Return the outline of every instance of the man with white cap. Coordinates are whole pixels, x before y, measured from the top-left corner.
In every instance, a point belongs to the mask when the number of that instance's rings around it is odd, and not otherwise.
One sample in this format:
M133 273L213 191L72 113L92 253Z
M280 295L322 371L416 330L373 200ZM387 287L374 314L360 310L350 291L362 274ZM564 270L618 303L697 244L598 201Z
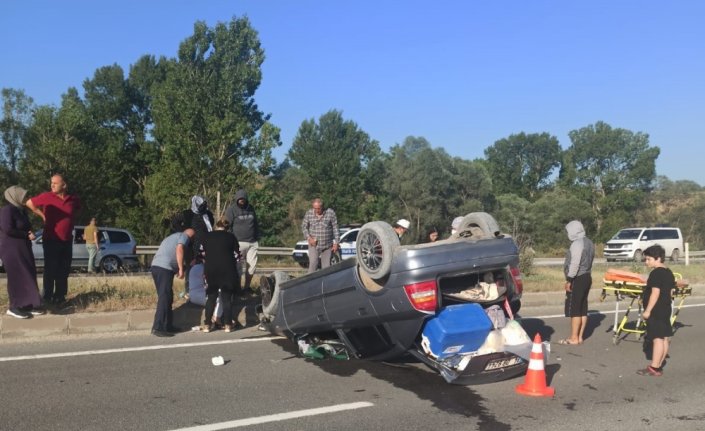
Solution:
M393 227L399 238L401 239L402 236L409 230L410 226L410 222L404 218L400 219L395 223Z
M463 219L463 217L459 216L455 218L454 218L451 225L451 235L452 235L456 234L460 226Z

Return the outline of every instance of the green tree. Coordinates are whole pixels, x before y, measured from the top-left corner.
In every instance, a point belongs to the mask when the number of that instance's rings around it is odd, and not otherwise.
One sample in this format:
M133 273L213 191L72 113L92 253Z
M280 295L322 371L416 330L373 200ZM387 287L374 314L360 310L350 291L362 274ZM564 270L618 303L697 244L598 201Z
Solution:
M536 198L539 192L551 185L551 176L556 168L560 167L561 155L561 149L557 138L546 133L536 134L527 134L522 132L497 141L485 150L486 161L494 186L494 190L496 194L512 193L524 198L532 200Z
M658 147L650 147L648 135L640 132L636 133L624 129L614 128L603 122L598 123L568 133L573 145L565 151L559 182L578 196L590 203L597 224L598 238L602 238L612 233L612 226L603 228L603 222L609 215L609 211L615 208L614 202L621 202L620 210L633 214L649 192L655 177L655 163L660 151Z
M3 88L1 93L2 95L2 118L0 118L0 165L4 168L6 177L3 179L3 183L12 184L17 184L19 177L18 171L19 167L19 161L24 157L24 143L26 139L27 131L31 124L32 120L32 112L34 108L33 99L25 94L23 90L19 90L7 88Z
M488 173L480 163L451 157L441 148L433 148L424 137L410 137L405 139L402 145L391 147L387 170L388 176L384 184L389 201L388 215L392 222L401 217L409 219L412 224L412 229L408 236L415 242L425 242L429 231L434 227L443 235L449 234L452 218L484 209L484 202L491 193L491 183Z
M157 80L150 88L154 133L160 153L160 162L145 184L146 197L152 211L161 216L167 216L175 210L186 206L193 194L202 194L213 204L219 191L224 200L223 209L239 187L251 189L257 180L257 174L267 173L273 166L272 149L280 145L279 129L266 121L270 117L258 109L254 96L261 82L261 66L265 58L257 33L251 26L247 18L234 18L228 23L219 23L212 29L202 22L194 24L194 33L180 44L177 59L160 61L160 73L164 74L163 80Z
M321 116L317 123L314 119L303 121L288 153L288 157L303 177L304 194L310 199L317 196L321 197L326 205L334 208L341 223L359 221L361 214L360 205L365 199L366 167L381 155L378 142L373 140L352 121L343 119L342 112L331 110Z
M595 232L595 219L589 203L565 190L559 189L544 194L544 195L528 207L528 231L538 251L554 254L562 254L569 241L564 226L571 220L578 220L582 222L589 237L594 240Z

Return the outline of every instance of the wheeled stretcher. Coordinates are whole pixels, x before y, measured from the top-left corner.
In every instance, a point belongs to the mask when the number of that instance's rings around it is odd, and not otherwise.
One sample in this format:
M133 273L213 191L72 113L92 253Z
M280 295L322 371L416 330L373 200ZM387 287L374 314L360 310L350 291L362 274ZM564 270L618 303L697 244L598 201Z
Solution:
M640 274L620 270L608 269L603 280L604 284L601 300L604 301L609 291L615 294L615 313L613 329L613 343L616 344L630 334L636 334L638 340L645 333L646 323L641 316L643 306L641 298L646 282L646 278ZM676 284L671 292L672 301L671 322L672 327L675 323L679 312L685 301L685 298L691 295L692 289L679 273L674 273ZM622 299L631 300L620 320L620 303ZM634 322L629 321L629 315L636 302L637 318Z

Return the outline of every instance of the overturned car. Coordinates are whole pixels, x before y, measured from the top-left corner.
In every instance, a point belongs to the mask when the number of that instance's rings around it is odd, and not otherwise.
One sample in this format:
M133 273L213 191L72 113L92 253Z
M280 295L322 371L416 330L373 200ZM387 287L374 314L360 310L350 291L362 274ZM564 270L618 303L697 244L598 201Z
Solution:
M261 278L262 302L260 312L261 321L271 332L288 337L299 345L334 340L352 357L360 359L387 360L409 354L440 373L448 382L460 384L482 383L507 379L526 372L531 341L519 324L511 319L507 325L505 317L517 312L521 304L522 284L518 264L518 250L512 238L500 233L498 224L489 214L479 212L466 215L459 229L448 239L426 244L400 246L398 237L389 224L378 221L365 224L358 233L355 259L347 259L325 269L292 280L282 271Z

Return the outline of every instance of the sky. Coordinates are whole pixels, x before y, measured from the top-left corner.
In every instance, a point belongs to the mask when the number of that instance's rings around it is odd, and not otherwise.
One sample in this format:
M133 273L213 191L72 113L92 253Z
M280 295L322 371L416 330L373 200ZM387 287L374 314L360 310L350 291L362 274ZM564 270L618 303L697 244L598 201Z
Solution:
M259 35L265 54L262 83L254 97L259 106L282 131L282 145L273 155L282 162L303 120L317 119L334 108L379 142L384 151L412 136L426 138L433 147L443 147L449 154L471 160L484 157L484 150L498 140L520 133L547 133L557 138L564 149L570 146L569 132L603 121L611 126L648 134L650 145L661 149L656 172L673 180L692 180L705 187L704 126L705 114L705 5L704 1L602 0L581 1L509 0L487 1L279 0L107 0L101 1L7 0L0 3L0 88L21 89L38 104L58 104L69 87L79 88L100 67L118 64L126 71L143 55L175 57L180 42L192 35L195 21L203 21L211 27L246 15Z

